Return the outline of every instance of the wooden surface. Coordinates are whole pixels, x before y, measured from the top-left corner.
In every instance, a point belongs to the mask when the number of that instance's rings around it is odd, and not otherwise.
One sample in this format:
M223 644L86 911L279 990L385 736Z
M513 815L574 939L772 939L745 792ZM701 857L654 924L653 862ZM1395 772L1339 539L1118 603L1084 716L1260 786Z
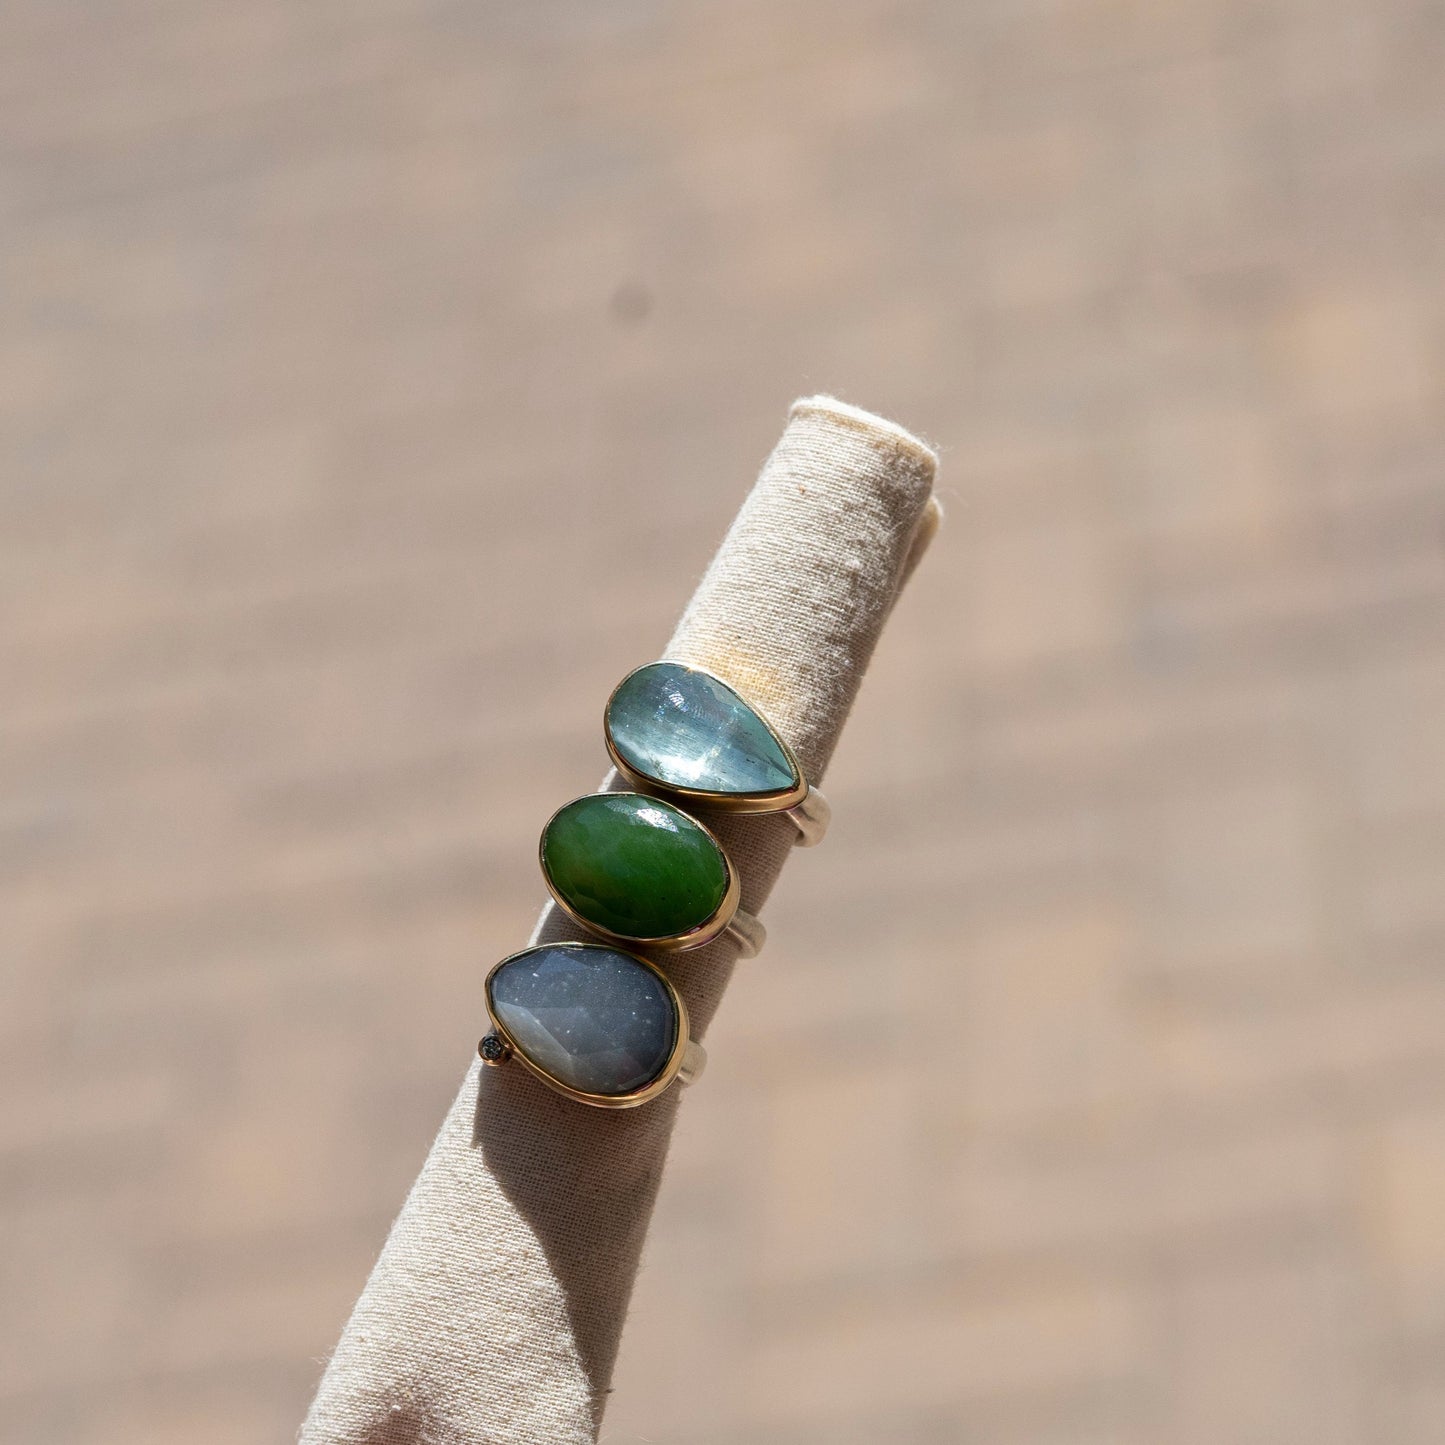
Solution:
M1409 0L827 4L90 3L19 0L0 15L0 1174L0 1439L7 1445L219 1445L287 1439L480 1031L483 969L526 938L542 895L534 839L552 809L602 775L598 712L613 681L659 648L796 394L824 389L897 417L941 446L948 527L896 614L828 783L837 818L826 847L798 858L768 915L769 947L732 991L680 1127L605 1438L698 1445L1413 1445L1445 1436L1445 279L1445 10Z

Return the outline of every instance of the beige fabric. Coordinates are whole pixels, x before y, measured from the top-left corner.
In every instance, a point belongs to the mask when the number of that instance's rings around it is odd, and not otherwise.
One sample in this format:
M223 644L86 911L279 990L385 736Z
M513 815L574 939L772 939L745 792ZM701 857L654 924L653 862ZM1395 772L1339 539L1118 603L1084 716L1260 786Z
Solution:
M643 1241L683 1088L635 1111L590 1110L554 1095L516 1067L487 1071L474 1062L388 1239L327 1370L301 1435L302 1445L472 1445L570 1445L595 1439ZM758 704L792 745L812 781L821 779L900 583L937 527L937 511L928 504L937 459L921 442L893 425L826 397L795 403L786 429L687 608L664 655L711 668ZM783 817L714 820L742 878L742 907L759 913L792 847L793 826ZM700 1038L718 1007L736 956L727 937L668 962ZM576 927L549 907L533 940L578 937Z

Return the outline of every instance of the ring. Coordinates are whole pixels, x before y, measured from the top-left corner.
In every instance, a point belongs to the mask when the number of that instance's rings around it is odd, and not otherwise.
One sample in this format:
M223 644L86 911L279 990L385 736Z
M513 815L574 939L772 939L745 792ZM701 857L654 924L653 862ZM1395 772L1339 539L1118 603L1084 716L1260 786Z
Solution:
M705 825L662 798L634 792L589 794L567 803L553 815L541 833L539 859L545 882L558 905L574 920L606 940L665 952L702 947L726 931L733 935L745 957L755 957L766 937L762 922L738 907L740 881L721 843Z
M482 1038L477 1049L484 1063L496 1067L514 1058L550 1088L576 1101L600 1107L628 1108L655 1098L677 1080L687 1084L701 1073L706 1058L702 1046L690 1040L685 1004L668 978L649 961L608 944L560 943L535 946L506 957L491 969L485 982L485 1000L493 1031Z
M619 772L636 786L656 789L723 811L746 813L785 812L799 829L799 843L810 847L824 837L831 811L824 796L810 786L793 752L767 720L726 682L703 669L672 661L658 661L635 669L616 686L604 710L604 730L608 751Z

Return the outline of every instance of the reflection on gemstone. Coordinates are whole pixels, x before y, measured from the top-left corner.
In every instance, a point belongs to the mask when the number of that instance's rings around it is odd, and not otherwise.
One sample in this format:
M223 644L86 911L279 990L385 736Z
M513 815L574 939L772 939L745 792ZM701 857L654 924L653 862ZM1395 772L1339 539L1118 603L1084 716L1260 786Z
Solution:
M580 1092L615 1097L637 1092L662 1074L678 1042L679 1019L666 986L653 971L625 952L604 945L540 945L516 955L497 968L488 981L488 1003L495 1020L506 1030L516 1050L565 1086Z
M634 793L596 794L574 800L553 816L542 836L541 859L548 881L567 907L587 924L624 938L643 940L679 938L702 926L717 914L725 898L729 880L726 860L712 837L687 814L663 800Z
M802 781L770 728L738 694L716 678L674 662L658 662L642 667L623 680L609 701L606 718L607 733L617 754L634 773L661 786L734 796L787 794Z

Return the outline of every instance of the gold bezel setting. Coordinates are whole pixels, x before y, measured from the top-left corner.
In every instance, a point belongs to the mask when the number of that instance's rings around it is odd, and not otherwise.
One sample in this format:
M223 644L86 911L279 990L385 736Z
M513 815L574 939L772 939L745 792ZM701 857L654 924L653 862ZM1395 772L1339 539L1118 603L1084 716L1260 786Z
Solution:
M555 811L544 827L538 845L538 858L544 881L558 907L575 922L608 943L637 946L660 952L682 951L701 947L715 940L726 930L738 911L740 895L740 881L725 848L709 827L668 800L651 794L620 790L616 793L590 794L571 800ZM701 831L716 850L723 863L726 881L723 897L716 910L696 926L680 934L646 937L616 933L582 915L567 902L554 882L546 857L546 842L553 823L568 808L588 797L640 797L671 809Z
M496 1066L513 1059L551 1089L574 1101L595 1107L618 1109L635 1107L651 1100L666 1090L679 1076L689 1051L697 1052L697 1047L691 1044L686 1006L671 980L653 962L611 944L565 942L535 945L515 952L498 961L488 972L484 985L484 1001L494 1033L481 1040L479 1051L485 1063ZM604 947L631 960L660 980L674 1012L676 1032L671 1052L659 1073L639 1089L620 1095L598 1094L577 1090L559 1079L529 1056L497 1015L492 998L492 981L504 967L518 959L542 950L569 951ZM491 1036L501 1040L501 1050L489 1049L486 1044Z
M635 786L686 799L719 811L746 814L786 812L797 807L809 796L809 783L793 751L767 717L734 686L708 669L671 659L665 658L634 668L621 679L611 692L604 707L603 730L607 751L618 772ZM722 793L676 785L636 770L621 755L614 741L610 721L612 705L618 693L635 676L660 662L666 662L716 683L734 696L757 717L779 748L789 766L796 781L791 789L751 793Z

